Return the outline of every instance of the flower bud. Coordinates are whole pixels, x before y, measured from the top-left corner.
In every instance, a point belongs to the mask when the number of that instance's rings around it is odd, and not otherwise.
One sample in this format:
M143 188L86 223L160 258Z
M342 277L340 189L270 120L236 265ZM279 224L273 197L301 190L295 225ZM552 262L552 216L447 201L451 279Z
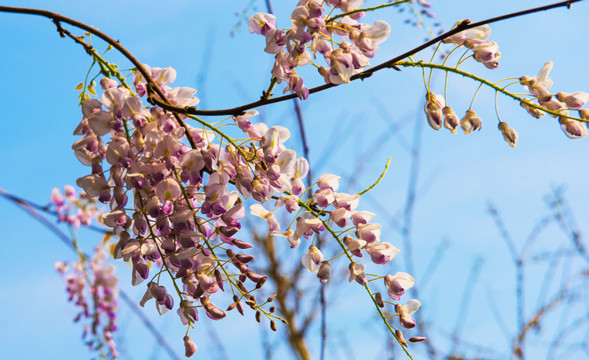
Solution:
M460 122L460 124L465 134L469 135L472 131L479 130L482 128L482 120L477 116L475 111L471 109L468 109L465 115Z
M318 271L323 260L323 255L319 249L315 245L311 245L308 252L301 257L301 262L304 267L311 272L316 272Z
M185 355L186 357L190 357L196 353L197 348L196 344L192 341L190 337L186 336L185 336L183 340L184 340L185 351Z
M518 133L506 123L500 121L498 125L499 130L501 131L506 142L508 142L511 147L515 147L518 137Z
M559 122L563 131L568 138L575 139L585 137L587 134L587 127L580 121L562 117L560 117Z
M398 339L401 343L402 345L406 347L407 346L407 342L405 340L401 331L397 329L396 331L395 329L395 334Z
M426 95L426 103L424 109L429 125L435 130L439 130L442 126L443 122L443 116L442 109L445 105L445 101L443 97L428 91Z
M377 304L380 308L384 308L384 303L382 299L382 294L380 292L376 292L378 293L375 293L375 300Z
M318 271L317 276L322 284L326 284L327 282L331 277L331 267L328 261L323 261L320 266Z
M411 337L409 340L409 341L414 343L419 342L426 340L426 337L420 336L414 336L416 337Z
M456 133L456 130L459 125L460 121L458 117L456 115L451 107L447 106L445 106L442 110L444 117L444 127L448 129L454 134Z
M534 108L530 106L523 102L520 102L520 105L527 110L529 114L537 119L538 119L544 116L545 114L545 112L536 108ZM538 105L540 104L536 104L534 105Z

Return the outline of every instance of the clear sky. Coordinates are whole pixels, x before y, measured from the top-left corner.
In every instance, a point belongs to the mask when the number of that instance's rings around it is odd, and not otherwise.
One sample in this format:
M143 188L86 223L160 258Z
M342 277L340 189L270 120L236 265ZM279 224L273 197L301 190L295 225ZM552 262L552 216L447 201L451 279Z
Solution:
M514 326L513 273L507 250L485 209L490 201L497 205L518 244L546 211L542 196L561 185L582 231L588 226L581 220L589 218L587 179L588 139L572 140L565 137L554 118L533 119L512 100L499 96L500 116L520 133L517 148L508 147L497 130L493 92L483 88L473 107L484 120L482 132L466 136L428 128L423 113L423 83L419 69L381 71L369 79L312 96L302 104L309 139L311 165L316 176L326 171L341 175L350 192L364 189L376 179L390 156L392 166L382 183L361 203L361 207L379 214L374 220L383 224L383 239L404 249L392 218L400 216L405 200L410 165L409 152L416 118L424 123L413 233L416 279L423 279L427 264L441 241L447 240L450 247L422 296L423 310L440 334L451 332L458 315L461 292L474 258L481 255L485 260L466 327L472 337L488 337L490 346L509 348L495 324L489 324L488 292L494 294L510 326ZM225 108L256 100L268 84L273 58L263 52L263 38L250 34L239 15L248 4L263 12L264 1L139 1L4 0L2 5L48 9L92 25L117 39L139 59L150 66L173 67L179 72L175 85L195 87L203 109ZM91 61L80 47L67 39L61 39L50 20L34 16L0 13L0 70L3 126L0 135L0 188L42 204L47 203L52 187L72 184L87 171L74 158L71 145L76 139L71 133L81 118L74 88L84 77ZM0 352L7 358L38 359L90 358L79 339L82 330L70 321L75 312L66 299L63 282L53 268L54 260L73 260L72 254L48 231L10 203L0 199L0 224L2 228L0 320ZM589 69L587 65L586 26L589 2L581 2L570 10L560 9L491 25L491 39L497 42L502 55L500 68L491 72L476 62L465 68L492 80L536 74L547 60L553 61L554 91L589 91ZM548 1L432 1L437 19L448 30L456 21L467 18L474 21L547 3ZM216 328L232 359L246 352L249 358L261 358L258 326L250 315L244 322L232 316ZM425 31L402 23L408 16L388 9L369 17L388 21L393 29L390 39L383 44L372 64L383 61L422 43ZM121 319L123 359L157 358L154 342L125 307ZM467 109L477 86L470 80L450 76L447 99L460 117ZM260 109L263 121L291 128L291 145L300 153L291 102ZM334 329L362 342L353 346L355 354L376 358L383 345L362 347L362 343L371 344L352 322L333 322ZM151 316L181 354L183 330L171 313L162 319ZM213 358L210 324L203 323L194 333L201 359ZM287 27L290 8L275 0L278 27ZM350 307L368 307L367 298L357 297L360 304L334 305L334 318L352 311ZM126 266L120 266L123 287L138 300L143 288L131 289ZM405 266L402 253L387 272L403 271ZM443 74L433 74L435 92L443 89ZM304 79L310 85L323 83L313 70ZM108 58L125 68L130 66L114 53ZM549 236L563 241L554 228ZM428 60L432 52L424 52L423 58ZM146 312L156 314L151 305ZM95 47L105 49L98 40Z

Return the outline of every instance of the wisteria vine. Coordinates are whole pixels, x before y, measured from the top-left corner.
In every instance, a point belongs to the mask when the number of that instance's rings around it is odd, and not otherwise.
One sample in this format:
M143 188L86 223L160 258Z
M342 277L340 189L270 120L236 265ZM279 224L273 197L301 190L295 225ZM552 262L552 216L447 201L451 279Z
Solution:
M521 76L504 87L458 68L471 57L491 70L499 67L498 43L489 40L489 23L539 11L566 6L581 0L566 1L475 23L460 20L453 29L400 56L370 68L370 60L390 34L389 24L379 19L370 25L361 22L366 12L404 4L405 0L364 8L362 0L300 0L290 16L290 28L278 29L274 15L261 13L253 15L248 22L249 31L265 37L265 51L275 57L270 84L258 101L231 109L201 111L195 88L171 87L177 76L175 69L151 67L141 63L119 43L100 31L76 21L48 11L0 6L0 11L41 15L52 19L62 37L68 37L84 47L93 60L89 74L96 65L99 73L79 84L82 118L73 133L81 137L72 145L76 158L91 170L75 182L85 192L76 200L73 188L66 188L64 196L55 190L51 200L59 212L66 208L64 200L81 210L76 216L65 213L59 219L73 226L86 225L95 217L117 237L112 255L132 265L132 285L148 282L140 306L152 301L160 315L174 309L187 330L184 341L187 358L197 351L189 332L202 314L213 320L221 320L234 310L244 315L245 305L253 311L257 321L266 318L272 330L277 331L276 322L285 322L272 305L275 296L257 300L256 291L263 287L269 277L255 272L249 265L255 258L250 249L255 246L240 229L247 213L264 219L272 236L284 238L292 249L302 245L309 249L300 261L323 285L331 279L331 262L341 259L348 262L349 280L363 286L385 324L409 357L408 343L426 340L418 335L407 339L391 319L396 319L401 328L410 329L417 325L412 316L422 304L415 298L402 303L400 298L416 283L412 276L404 272L382 275L367 275L364 258L379 266L390 263L400 251L393 244L381 240L381 225L372 221L376 214L358 209L361 195L376 185L384 174L367 190L352 194L339 191L339 176L324 173L308 188L304 183L310 164L285 145L291 134L287 128L256 123L257 107L293 98L307 99L310 94L366 77L384 68L422 68L427 95L424 109L429 125L436 130L444 127L455 133L459 125L467 135L483 126L472 105L461 120L446 103L446 97L433 92L425 70L436 70L466 76L518 101L536 119L547 113L557 118L565 134L571 138L586 137L589 110L582 108L589 97L585 92L551 94L549 72L553 64L548 61L537 76ZM100 344L107 344L111 358L118 357L114 341L117 283L112 265L104 265L104 243L90 260L82 254L67 276L65 263L56 265L66 280L69 296L81 309L80 317L91 318L91 332ZM131 61L135 68L127 75L95 50L90 40L91 34L101 38ZM454 44L442 64L413 59L415 54L431 45ZM307 65L315 66L326 85L309 89L295 69ZM325 258L317 238L327 233L342 251L330 260ZM515 145L519 134L499 118L499 130L511 147ZM522 84L531 95L523 96L506 90L513 84ZM61 25L65 22L88 32L85 36L75 36ZM455 50L467 48L454 67L447 64ZM276 211L286 211L291 221L285 226L277 221ZM228 115L215 124L197 116ZM283 82L285 96L273 97L273 89ZM88 283L93 301L93 312L83 293ZM375 280L382 280L388 300L376 289ZM110 207L99 215L93 204L97 201ZM570 116L568 110L579 110L579 117ZM109 320L100 328L103 314Z

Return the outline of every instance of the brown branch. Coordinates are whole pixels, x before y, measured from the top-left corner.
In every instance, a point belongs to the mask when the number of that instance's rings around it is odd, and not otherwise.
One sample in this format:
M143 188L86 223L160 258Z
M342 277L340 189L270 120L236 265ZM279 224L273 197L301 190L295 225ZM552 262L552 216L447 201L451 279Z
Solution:
M126 49L117 41L97 29L78 21L47 10L16 7L0 6L0 12L36 15L50 18L60 28L59 22L63 22L79 28L95 35L114 47L138 69L148 82L148 90L153 91L161 98L149 97L153 102L159 106L174 113L181 126L184 121L176 114L209 115L238 115L247 110L296 98L297 94L291 94L270 99L261 99L251 103L232 108L217 110L199 110L194 107L177 107L170 104L161 90L145 70L140 62ZM459 26L432 39L402 54L351 77L351 81L368 78L381 69L395 68L395 63L435 44L444 39L464 30L508 19L557 8L562 7L570 8L572 4L585 0L569 0L503 15L472 23L468 20L463 21ZM310 94L326 90L338 85L330 84L326 84L309 89ZM61 30L59 36L63 36Z
M153 79L140 62L133 56L131 52L121 45L119 41L112 38L106 34L90 26L78 21L50 11L38 9L0 6L0 12L26 14L42 16L51 19L56 26L61 37L68 36L85 48L86 52L90 54L92 50L92 46L84 42L82 37L76 37L61 27L61 22L66 23L73 26L95 35L110 45L117 50L134 65L147 81L148 100L157 100L156 95L165 103L169 105L169 102L163 91ZM173 115L178 124L185 129L187 138L193 150L197 148L196 144L186 124L178 114L178 112L173 112Z
M309 360L312 358L305 340L305 335L308 325L314 316L314 311L311 311L305 320L303 320L303 325L299 326L297 322L296 315L301 315L298 306L298 301L295 301L294 307L288 304L288 300L289 294L294 294L295 298L298 298L298 290L295 285L300 274L300 271L295 271L290 277L286 276L282 270L281 261L276 253L275 243L271 235L267 235L263 237L254 232L252 237L256 242L262 246L262 252L266 256L268 263L268 268L266 272L276 285L276 301L282 315L287 320L287 340L293 352L297 353L302 360Z
M479 26L517 17L561 7L565 7L570 8L572 4L583 0L570 0L539 7L503 15L472 23L466 19L461 25L430 40L402 54L351 77L350 80L354 81L359 79L363 80L373 75L374 73L383 69L395 68L395 63L431 46L461 31ZM170 106L155 100L156 103L163 108L170 111L195 115L238 115L247 110L296 98L297 94L291 94L269 99L263 98L257 101L237 107L219 110L199 110L194 107L188 107L182 108ZM309 94L317 93L339 85L330 84L322 85L309 89Z
M544 306L539 309L520 329L519 333L514 340L513 350L514 352L514 356L518 358L523 358L523 350L521 346L525 340L528 331L538 326L543 316L549 311L555 307L560 301L564 299L568 292L568 288L565 283L564 287L561 291L554 299Z
M489 212L494 221L496 226L510 253L515 268L516 284L516 305L517 323L518 329L522 329L524 326L525 308L525 285L524 262L516 247L516 245L503 220L495 206L493 204L489 204ZM523 359L523 345L524 337L520 340L522 341L514 342L513 349L514 356L519 359Z

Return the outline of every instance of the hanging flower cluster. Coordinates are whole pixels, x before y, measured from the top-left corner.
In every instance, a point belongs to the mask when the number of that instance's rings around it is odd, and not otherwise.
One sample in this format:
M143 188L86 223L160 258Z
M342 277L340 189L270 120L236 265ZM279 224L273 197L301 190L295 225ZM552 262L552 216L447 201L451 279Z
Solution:
M491 31L489 25L482 25L459 32L442 40L443 43L449 43L457 45L446 57L442 65L438 66L431 64L426 65L406 62L398 62L405 66L409 65L444 69L447 72L452 71L479 81L481 85L485 84L494 88L496 92L500 91L520 100L520 104L535 118L541 118L549 110L550 115L558 119L561 128L568 137L574 139L586 136L589 119L589 109L581 109L589 99L589 93L583 92L576 92L572 93L560 92L552 94L549 90L553 83L548 75L553 66L552 62L547 62L536 77L522 76L518 81L502 87L492 84L465 72L458 70L458 66L465 61L464 57L466 53L458 60L456 67L452 68L445 66L450 55L456 50L463 46L473 51L472 57L477 61L483 63L488 69L496 69L499 65L498 61L501 56L496 43L487 40ZM451 107L447 105L444 97L429 90L431 84L426 83L427 92L424 110L428 123L433 129L438 130L443 126L455 134L459 125L466 135L482 128L482 120L472 108L472 103L462 119L458 118ZM501 121L498 113L498 128L504 139L510 146L515 147L519 134L505 122ZM517 83L522 84L534 98L528 99L524 98L519 95L507 92L506 88ZM569 116L569 110L578 111L578 118ZM457 23L454 28L463 26L470 21L466 20ZM473 103L478 93L478 89L473 98Z
M559 92L555 94L551 94L549 90L554 83L548 76L553 66L553 62L547 62L540 71L538 75L530 77L525 75L520 78L520 82L538 102L534 104L546 109L564 115L560 116L549 114L554 117L557 117L562 130L568 138L575 139L587 136L587 122L571 119L567 117L569 110L578 111L578 117L589 122L589 109L581 109L589 100L589 93L583 92L565 93L567 92ZM521 104L534 118L541 118L546 112L530 106L523 102Z
M81 192L77 197L75 188L70 185L65 185L63 195L58 188L54 188L51 193L50 204L55 207L55 211L58 215L58 221L63 222L78 228L81 226L89 226L93 220L98 216L99 212L96 199L89 196L84 192Z
M460 126L465 134L469 134L482 128L482 121L471 107L468 109L462 119L459 119L452 108L447 105L443 96L432 92L428 90L424 110L428 123L433 129L438 130L443 126L455 134ZM451 53L463 46L472 51L472 57L477 61L483 63L488 69L496 69L499 65L499 61L501 54L498 50L498 46L496 42L487 40L491 32L489 25L483 25L459 32L442 40L443 43L455 44L456 46ZM465 21L458 21L453 28L454 29L465 24ZM465 60L459 60L459 64ZM517 139L517 133L514 138ZM515 140L512 144L515 146Z
M443 43L452 43L458 46L464 46L473 51L473 58L477 61L483 64L490 69L496 69L499 65L499 61L501 54L498 50L498 45L496 42L487 40L491 32L490 26L486 25L480 26L465 30L448 37L442 40ZM464 21L459 21L453 26L453 30L464 23Z
M218 128L195 117L203 127L193 127L186 124L187 117L167 112L157 106L143 105L141 97L147 94L149 87L144 77L136 70L133 84L135 92L106 77L100 81L103 92L100 99L89 99L82 102L83 118L74 133L83 137L73 145L77 157L82 163L91 167L91 173L76 181L89 195L110 206L110 211L100 216L99 221L112 229L119 239L114 250L114 257L131 263L133 286L149 279L141 305L153 300L160 315L175 308L182 322L189 327L199 319L198 308L214 321L227 317L227 312L236 309L243 315L243 302L255 311L259 319L263 313L270 321L270 328L276 329L275 321L283 319L262 307L274 298L258 304L253 292L263 286L268 277L253 271L248 264L255 256L242 251L254 246L239 235L245 213L244 202L253 201L249 212L266 220L270 234L285 236L293 248L316 234L329 230L350 258L350 281L366 284L365 266L355 262L353 257L361 257L364 250L375 264L387 264L400 251L391 244L380 241L380 225L370 221L375 214L357 210L359 195L338 192L339 176L323 174L316 183L317 189L306 189L303 182L308 172L307 159L296 157L296 152L283 144L291 136L287 128L250 122L257 112L252 110L230 119L246 139L239 141L226 135ZM144 66L173 105L188 106L198 103L194 89L169 87L177 75L173 69L151 68ZM309 253L303 256L302 262L311 272L318 272L320 281L325 284L331 275L329 262L324 260L320 250L311 243ZM297 218L283 232L273 212L281 207ZM228 286L235 295L225 311L215 304ZM174 297L161 282L161 275L166 273L172 278ZM187 353L193 353L197 346L188 338L185 342ZM272 202L275 208L268 210L262 205ZM336 234L330 227L343 228Z
M83 337L90 349L101 352L101 354L107 353L111 359L116 359L118 355L113 337L113 333L117 330L116 321L116 312L118 308L118 278L115 274L115 267L111 264L105 264L106 255L103 244L95 248L95 252L89 260L82 255L80 259L72 264L72 268L70 273L66 263L58 261L55 265L56 270L61 273L67 285L66 289L69 296L68 300L74 303L80 310L73 321L77 322L82 321L84 325Z
M306 99L309 91L294 68L312 63L321 54L329 67L316 65L326 83L339 84L349 83L351 76L362 71L369 63L369 59L373 57L379 45L387 39L390 33L390 26L382 20L375 21L372 25L357 22L366 14L360 10L364 0L330 0L322 2L315 0L300 0L291 14L291 28L283 30L276 28L276 17L270 14L262 13L255 14L248 22L249 32L263 35L266 39L265 52L275 54L275 62L271 73L279 84L284 81L288 84L283 92L291 91L296 93L299 98ZM332 14L336 9L341 10L341 14L336 16ZM327 11L323 5L333 8Z

